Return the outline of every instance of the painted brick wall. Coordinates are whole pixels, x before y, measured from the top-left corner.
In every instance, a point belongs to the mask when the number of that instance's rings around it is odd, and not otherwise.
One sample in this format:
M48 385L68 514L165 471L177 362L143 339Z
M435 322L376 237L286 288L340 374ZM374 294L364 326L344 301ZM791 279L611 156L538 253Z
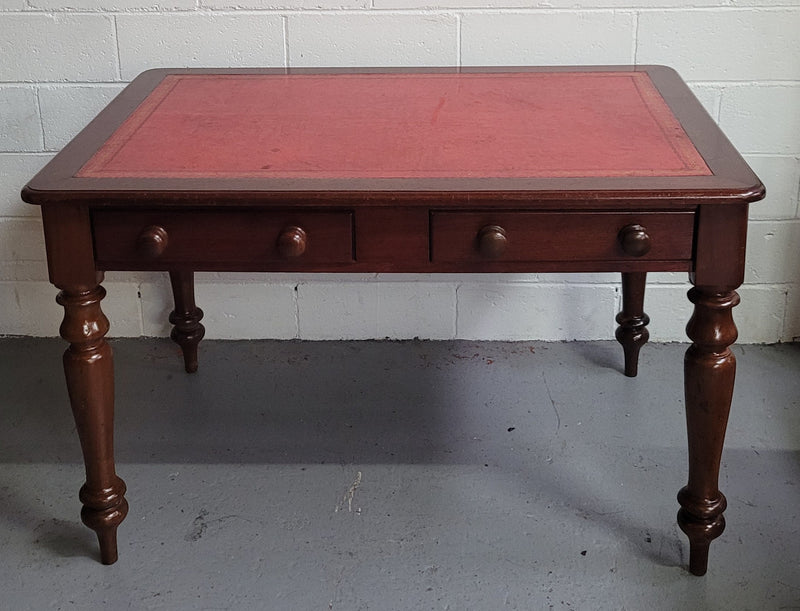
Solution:
M19 188L140 70L164 66L438 65L660 63L675 66L690 83L695 93L768 185L768 200L752 207L746 283L736 315L744 343L800 340L800 2L788 0L552 0L537 3L511 0L0 0L0 334L56 335L61 315L47 278L39 211L19 201ZM199 274L197 291L210 338L364 338L611 339L620 298L616 274L469 276L350 276L346 282L334 276L242 275ZM105 308L116 336L167 335L170 298L168 283L161 274L107 274ZM683 340L688 311L686 274L652 274L646 304L654 340Z

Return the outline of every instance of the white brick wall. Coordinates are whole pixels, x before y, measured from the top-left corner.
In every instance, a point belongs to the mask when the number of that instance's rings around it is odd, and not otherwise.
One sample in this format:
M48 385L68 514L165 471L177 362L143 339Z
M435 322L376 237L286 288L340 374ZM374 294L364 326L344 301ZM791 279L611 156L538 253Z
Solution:
M719 124L742 153L780 154L797 158L800 150L800 83L778 82L776 83L734 83L724 88L720 106ZM794 49L795 56L800 63L800 49Z
M457 33L458 31L456 16L444 14L396 14L374 11L354 13L310 13L291 15L287 18L287 36L288 64L295 66L345 66L352 65L375 66L397 66L408 65L431 66L456 64L458 57Z
M61 315L48 282L38 210L18 200L21 186L140 70L162 66L456 65L602 63L661 63L675 66L768 186L768 199L752 206L746 284L740 291L743 303L735 312L744 342L770 342L800 338L800 0L549 0L543 3L520 0L0 0L0 334L56 335ZM352 338L598 339L612 337L620 298L616 274L444 275L372 275L198 274L198 303L205 311L209 337ZM109 274L104 305L116 336L167 335L171 295L164 273ZM653 340L682 340L690 311L685 274L651 274L646 302Z
M45 85L39 88L39 104L44 140L44 149L50 151L58 151L122 90L121 84L91 86L81 85Z
M640 13L638 21L636 60L641 63L663 63L664 50L669 48L670 64L680 72L686 80L771 80L800 79L800 56L790 51L797 48L799 19L797 9L751 10L728 10L708 9L688 11L656 11Z
M0 73L4 81L103 81L116 80L118 76L118 60L114 38L115 21L113 16L63 13L23 13L2 14L0 45Z
M249 14L244 15L189 12L149 14L125 14L116 17L120 70L124 80L130 80L145 69L167 65L174 65L194 67L236 65L252 66L265 65L282 65L284 61L283 21L279 15Z
M462 65L504 64L511 65L579 64L584 63L607 64L631 64L634 60L635 14L611 11L573 12L542 12L467 13L462 17L461 30Z
M38 108L35 90L30 87L0 86L0 151L34 151L41 150L43 142L41 121Z

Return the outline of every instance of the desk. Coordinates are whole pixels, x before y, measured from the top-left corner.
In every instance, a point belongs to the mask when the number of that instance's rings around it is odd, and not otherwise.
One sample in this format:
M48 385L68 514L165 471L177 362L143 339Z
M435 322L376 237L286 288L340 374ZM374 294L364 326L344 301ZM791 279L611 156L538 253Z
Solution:
M689 482L679 493L678 523L690 540L690 572L700 575L706 572L710 542L723 532L726 501L718 486L720 460L734 382L735 360L729 348L738 335L731 315L743 277L748 204L764 197L764 188L674 71L662 66L629 67L390 70L155 70L142 73L23 189L23 200L41 205L50 277L65 313L59 333L70 344L63 357L68 389L86 466L86 482L80 490L83 523L97 532L104 564L117 560L116 529L127 513L124 482L116 475L113 452L113 370L111 350L104 338L110 326L101 309L104 270L161 270L169 272L175 298L172 338L182 347L187 373L197 370L197 347L204 332L194 295L194 270L312 272L621 272L623 304L616 335L624 350L626 375L636 375L638 352L648 337L643 301L647 271L688 271L694 312L686 330L692 342L685 359L685 393L689 448Z

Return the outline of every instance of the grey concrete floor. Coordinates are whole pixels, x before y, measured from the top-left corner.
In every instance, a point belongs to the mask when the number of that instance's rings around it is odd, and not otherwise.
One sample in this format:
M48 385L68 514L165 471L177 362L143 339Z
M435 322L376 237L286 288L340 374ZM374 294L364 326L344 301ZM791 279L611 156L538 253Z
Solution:
M710 571L703 579L687 574L687 543L675 524L676 492L685 482L686 457L681 376L684 345L647 345L637 380L620 375L621 353L616 343L376 342L203 342L199 373L184 375L177 349L169 340L114 340L117 369L117 464L128 485L130 514L119 530L120 562L107 568L98 563L94 535L80 524L77 490L84 478L60 368L61 340L0 339L0 609L498 610L503 609L800 609L800 345L736 347L739 371L720 484L729 501L727 531L713 544Z

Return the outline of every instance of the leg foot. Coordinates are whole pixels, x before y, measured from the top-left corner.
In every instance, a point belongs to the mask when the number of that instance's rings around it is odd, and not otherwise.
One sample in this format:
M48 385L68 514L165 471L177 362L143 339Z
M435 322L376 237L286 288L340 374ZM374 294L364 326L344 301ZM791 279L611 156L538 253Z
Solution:
M117 557L116 530L128 512L128 504L124 497L125 484L115 473L113 448L114 387L112 353L104 337L110 325L99 307L106 291L99 285L90 290L62 290L57 300L65 308L65 317L60 329L62 337L71 343L64 355L64 365L70 401L83 453L86 472L86 481L79 494L83 507L81 514L83 523L96 532L100 543L102 563L109 564L115 562Z
M711 541L721 535L725 528L725 521L723 512L726 507L726 498L721 494L709 503L702 499L693 499L688 491L688 487L683 487L677 496L682 508L679 510L677 520L680 528L688 537L690 544L690 554L689 569L690 573L699 576L705 575L707 571L710 545ZM692 506L694 514L687 509Z
M718 481L722 452L733 390L736 364L734 356L729 347L736 339L737 333L731 310L740 301L735 291L715 292L695 287L689 291L689 298L695 306L693 315L687 326L687 334L693 342L686 354L684 363L686 411L689 453L689 482L677 495L681 506L677 522L690 541L690 571L696 575L704 575L707 569L709 544L725 529L724 511L727 501L718 488Z
M118 560L117 537L116 528L101 532L97 532L101 556L101 564L108 565L114 564Z
M646 279L646 272L622 272L622 311L617 315L616 320L619 325L614 336L623 347L625 364L625 376L634 377L638 374L638 360L640 348L649 340L649 333L647 329L649 318L643 311L643 307Z
M121 478L117 478L115 489L93 493L84 486L81 490L80 497L84 505L81 514L82 522L96 532L100 548L101 562L107 565L115 563L118 559L117 538L117 528L128 512L128 504L124 497L126 487Z
M202 310L195 305L193 272L177 271L169 272L174 297L175 309L169 316L170 323L174 325L171 335L172 340L180 346L183 353L186 373L196 372L198 368L198 344L202 340L205 331L204 327L200 322L203 316Z

